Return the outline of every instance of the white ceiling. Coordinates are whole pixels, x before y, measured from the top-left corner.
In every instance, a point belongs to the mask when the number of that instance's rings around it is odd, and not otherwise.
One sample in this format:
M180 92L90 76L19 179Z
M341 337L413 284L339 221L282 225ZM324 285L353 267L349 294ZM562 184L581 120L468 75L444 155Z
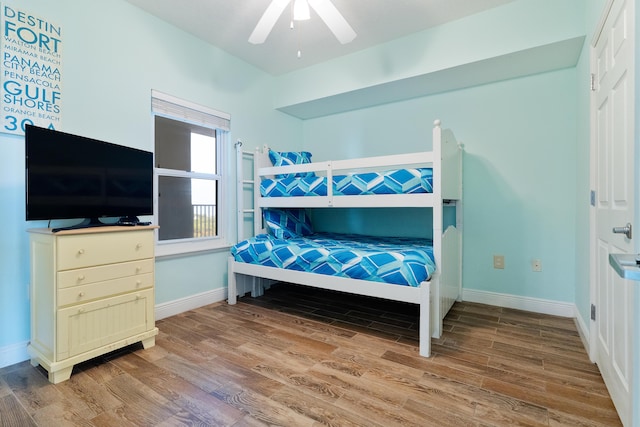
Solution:
M311 10L311 20L302 22L297 31L289 29L290 15L288 10L284 12L264 44L254 45L248 42L249 36L271 0L127 0L128 2L169 23L271 74L278 75L322 62L474 14L508 3L514 0L331 0L357 33L355 40L348 44L341 45L320 18ZM296 57L299 48L302 52L301 58Z

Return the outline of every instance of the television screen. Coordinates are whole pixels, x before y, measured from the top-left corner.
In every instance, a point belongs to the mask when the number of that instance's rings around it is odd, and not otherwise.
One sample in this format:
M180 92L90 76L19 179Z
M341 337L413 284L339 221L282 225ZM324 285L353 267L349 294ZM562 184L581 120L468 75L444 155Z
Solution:
M88 224L100 225L98 218L109 217L135 218L139 215L153 215L153 154L149 152L54 130L28 125L25 132L26 176L26 220L42 220L86 218Z

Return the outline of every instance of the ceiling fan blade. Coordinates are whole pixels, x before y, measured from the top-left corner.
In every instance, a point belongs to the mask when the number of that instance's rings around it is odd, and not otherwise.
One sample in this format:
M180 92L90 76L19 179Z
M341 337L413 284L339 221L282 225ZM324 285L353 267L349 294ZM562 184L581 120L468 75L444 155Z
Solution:
M351 42L356 37L356 33L337 9L330 0L308 0L309 5L310 5L326 24L336 37L340 43L345 44Z
M292 0L273 0L269 5L260 19L250 36L248 41L253 44L260 44L264 43L272 29L284 10L290 2Z

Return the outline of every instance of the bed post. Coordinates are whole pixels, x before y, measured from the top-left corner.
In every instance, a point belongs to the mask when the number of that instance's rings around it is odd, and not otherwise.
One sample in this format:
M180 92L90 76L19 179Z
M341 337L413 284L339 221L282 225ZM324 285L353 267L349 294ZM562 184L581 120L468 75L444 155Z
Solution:
M431 281L432 290L431 291L432 300L430 306L432 312L431 316L433 320L432 329L433 336L439 338L442 332L441 293L440 294L441 279L443 276L443 249L442 245L443 233L443 200L442 195L443 185L442 181L443 173L443 147L441 120L435 120L434 122L432 142L433 146L433 207L432 211L433 219L432 229L433 251L435 264L437 269Z
M462 269L463 255L463 207L464 203L463 194L463 166L464 146L462 143L458 143L459 154L457 163L459 170L458 174L459 184L459 198L455 201L456 217L456 229L459 233L458 242L458 253L457 276L456 276L458 287L458 294L457 301L462 301L462 278L463 273Z
M236 274L233 269L234 258L231 255L228 259L228 304L232 305L237 303L237 291L236 278Z
M244 208L243 203L244 182L243 159L242 142L239 138L234 146L236 150L236 210L237 232L236 241L239 241L243 239Z
M259 147L256 147L254 152L253 165L253 181L254 179L253 188L253 196L254 218L254 236L260 233L262 226L262 210L260 206L260 189L261 177L258 172L261 166L262 161L260 156L261 152Z
M420 297L419 334L419 354L425 357L429 357L431 352L431 309L430 298L431 290L430 292L431 283L426 281L421 283L420 290Z

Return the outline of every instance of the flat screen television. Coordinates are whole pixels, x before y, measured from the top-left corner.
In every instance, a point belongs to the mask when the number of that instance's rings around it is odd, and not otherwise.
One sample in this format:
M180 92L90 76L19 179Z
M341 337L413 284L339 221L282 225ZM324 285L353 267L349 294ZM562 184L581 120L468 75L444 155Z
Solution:
M26 220L84 219L80 224L68 228L90 227L105 225L99 218L119 218L120 223L132 225L138 222L138 216L153 214L153 154L149 152L37 126L27 126L25 132L26 184Z

